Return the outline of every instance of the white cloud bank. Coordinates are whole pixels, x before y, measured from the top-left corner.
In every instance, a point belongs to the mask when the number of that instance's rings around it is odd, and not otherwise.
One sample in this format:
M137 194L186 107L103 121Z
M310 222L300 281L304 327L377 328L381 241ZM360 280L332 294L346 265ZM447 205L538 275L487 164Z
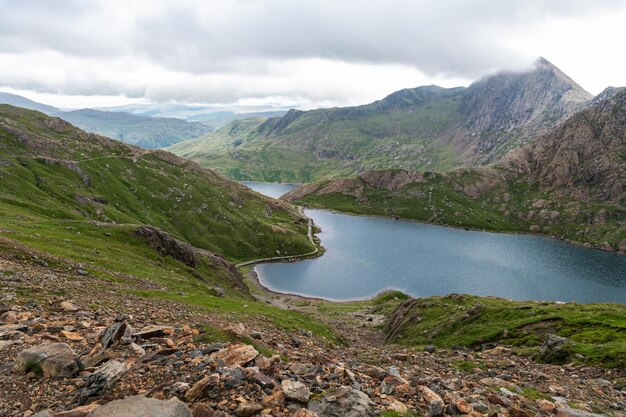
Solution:
M593 94L610 85L626 85L626 56L620 52L626 35L626 5L623 1L535 0L518 1L484 0L450 1L418 0L362 0L328 1L299 0L219 1L98 0L90 1L0 0L0 88L23 92L31 98L45 97L50 104L66 106L148 101L159 102L173 101L196 103L269 103L310 107L366 103L399 89L427 84L447 86L461 85L495 70L524 68L540 55L548 58Z

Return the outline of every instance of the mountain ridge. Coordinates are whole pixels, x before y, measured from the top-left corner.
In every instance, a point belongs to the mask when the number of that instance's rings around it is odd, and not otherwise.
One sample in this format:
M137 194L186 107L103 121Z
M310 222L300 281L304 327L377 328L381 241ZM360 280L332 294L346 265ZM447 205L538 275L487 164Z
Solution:
M626 252L626 131L626 88L609 92L608 97L575 114L549 132L522 147L512 150L500 161L487 167L461 168L442 174L396 170L367 171L355 177L326 180L302 186L281 197L286 200L321 207L364 214L375 214L413 219L447 225L488 230L540 233L611 251Z
M327 177L352 175L372 169L394 168L416 170L446 171L464 165L486 165L500 158L509 150L525 143L589 104L593 97L546 59L539 59L527 72L502 72L477 80L468 87L445 88L434 86L425 86L397 91L380 100L362 106L304 111L292 110L280 118L271 118L255 126L251 125L243 134L226 132L229 128L172 146L170 150L237 179L306 182ZM272 155L281 155L273 160Z

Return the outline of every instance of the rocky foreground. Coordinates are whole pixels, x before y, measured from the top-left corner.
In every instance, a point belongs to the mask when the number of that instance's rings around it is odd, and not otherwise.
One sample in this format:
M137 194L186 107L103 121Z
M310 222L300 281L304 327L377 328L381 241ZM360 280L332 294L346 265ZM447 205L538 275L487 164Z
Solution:
M584 366L540 364L513 353L508 347L499 346L487 351L441 350L431 346L419 351L382 343L381 327L374 324L351 327L335 317L334 327L345 342L339 343L315 336L305 330L289 332L253 318L216 316L184 304L123 294L124 281L104 284L79 269L53 273L44 265L27 265L13 259L0 257L0 416L102 417L267 416L374 416L381 415L562 416L581 417L599 415L626 416L626 371Z

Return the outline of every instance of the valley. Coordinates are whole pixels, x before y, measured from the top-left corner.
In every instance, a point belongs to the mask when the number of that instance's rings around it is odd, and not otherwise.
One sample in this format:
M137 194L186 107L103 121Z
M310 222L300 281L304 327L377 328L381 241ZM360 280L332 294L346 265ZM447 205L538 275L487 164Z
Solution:
M492 75L465 88L424 87L400 91L367 106L288 112L282 117L235 120L212 134L168 148L198 163L162 150L141 148L85 131L58 117L9 105L0 105L0 415L31 417L153 416L157 409L165 417L294 416L545 416L572 417L624 416L626 342L625 266L624 253L625 117L626 92L610 88L595 99L549 62L539 59L531 72ZM604 250L598 251L536 236L468 231L459 229L538 233ZM221 174L237 179L308 183L304 184L241 184ZM320 207L349 213L390 217L397 220L352 216L314 209ZM152 128L163 131L156 118L145 118ZM398 219L417 220L435 225L403 222Z

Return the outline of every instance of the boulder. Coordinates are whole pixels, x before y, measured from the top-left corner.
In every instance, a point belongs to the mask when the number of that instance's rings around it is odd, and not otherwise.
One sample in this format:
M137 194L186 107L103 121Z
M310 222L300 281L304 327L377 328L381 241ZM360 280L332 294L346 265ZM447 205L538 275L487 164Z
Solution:
M103 348L107 348L120 340L124 334L127 328L127 324L123 322L115 322L101 333L99 338Z
M556 410L556 417L605 417L605 415L603 414L592 413L587 411L572 408L568 407L563 407Z
M204 377L197 382L186 392L185 397L186 400L189 401L202 398L207 396L210 391L214 388L220 386L220 374L212 374Z
M197 263L197 259L192 246L176 239L166 232L154 226L142 226L135 230L136 235L145 238L148 244L164 256L170 256L176 260L182 262L191 267L196 267Z
M283 392L287 398L298 402L307 403L309 399L310 395L310 389L301 382L287 379L283 380L281 384Z
M227 367L241 366L255 359L258 355L258 351L250 345L244 344L232 344L212 354L212 357L219 360L222 360Z
M69 377L75 375L81 368L81 363L78 357L72 349L66 343L46 343L23 350L16 359L13 366L13 370L19 372L29 372L33 371L36 373L41 372L44 376L53 377Z
M192 412L186 405L175 398L171 400L160 400L138 396L133 396L118 400L112 401L100 407L89 413L87 417L192 417Z
M548 334L540 350L540 355L543 360L547 362L555 362L564 361L569 356L570 352L569 348L571 344L568 338L559 336L552 334Z
M373 403L365 393L347 386L343 386L338 389L328 393L310 402L308 408L311 411L315 413L320 417L361 417L373 414Z
M79 398L79 403L83 404L87 402L89 398L96 397L102 394L107 389L114 385L122 376L127 370L126 365L115 360L110 360L103 365L88 377L85 385L82 389Z

